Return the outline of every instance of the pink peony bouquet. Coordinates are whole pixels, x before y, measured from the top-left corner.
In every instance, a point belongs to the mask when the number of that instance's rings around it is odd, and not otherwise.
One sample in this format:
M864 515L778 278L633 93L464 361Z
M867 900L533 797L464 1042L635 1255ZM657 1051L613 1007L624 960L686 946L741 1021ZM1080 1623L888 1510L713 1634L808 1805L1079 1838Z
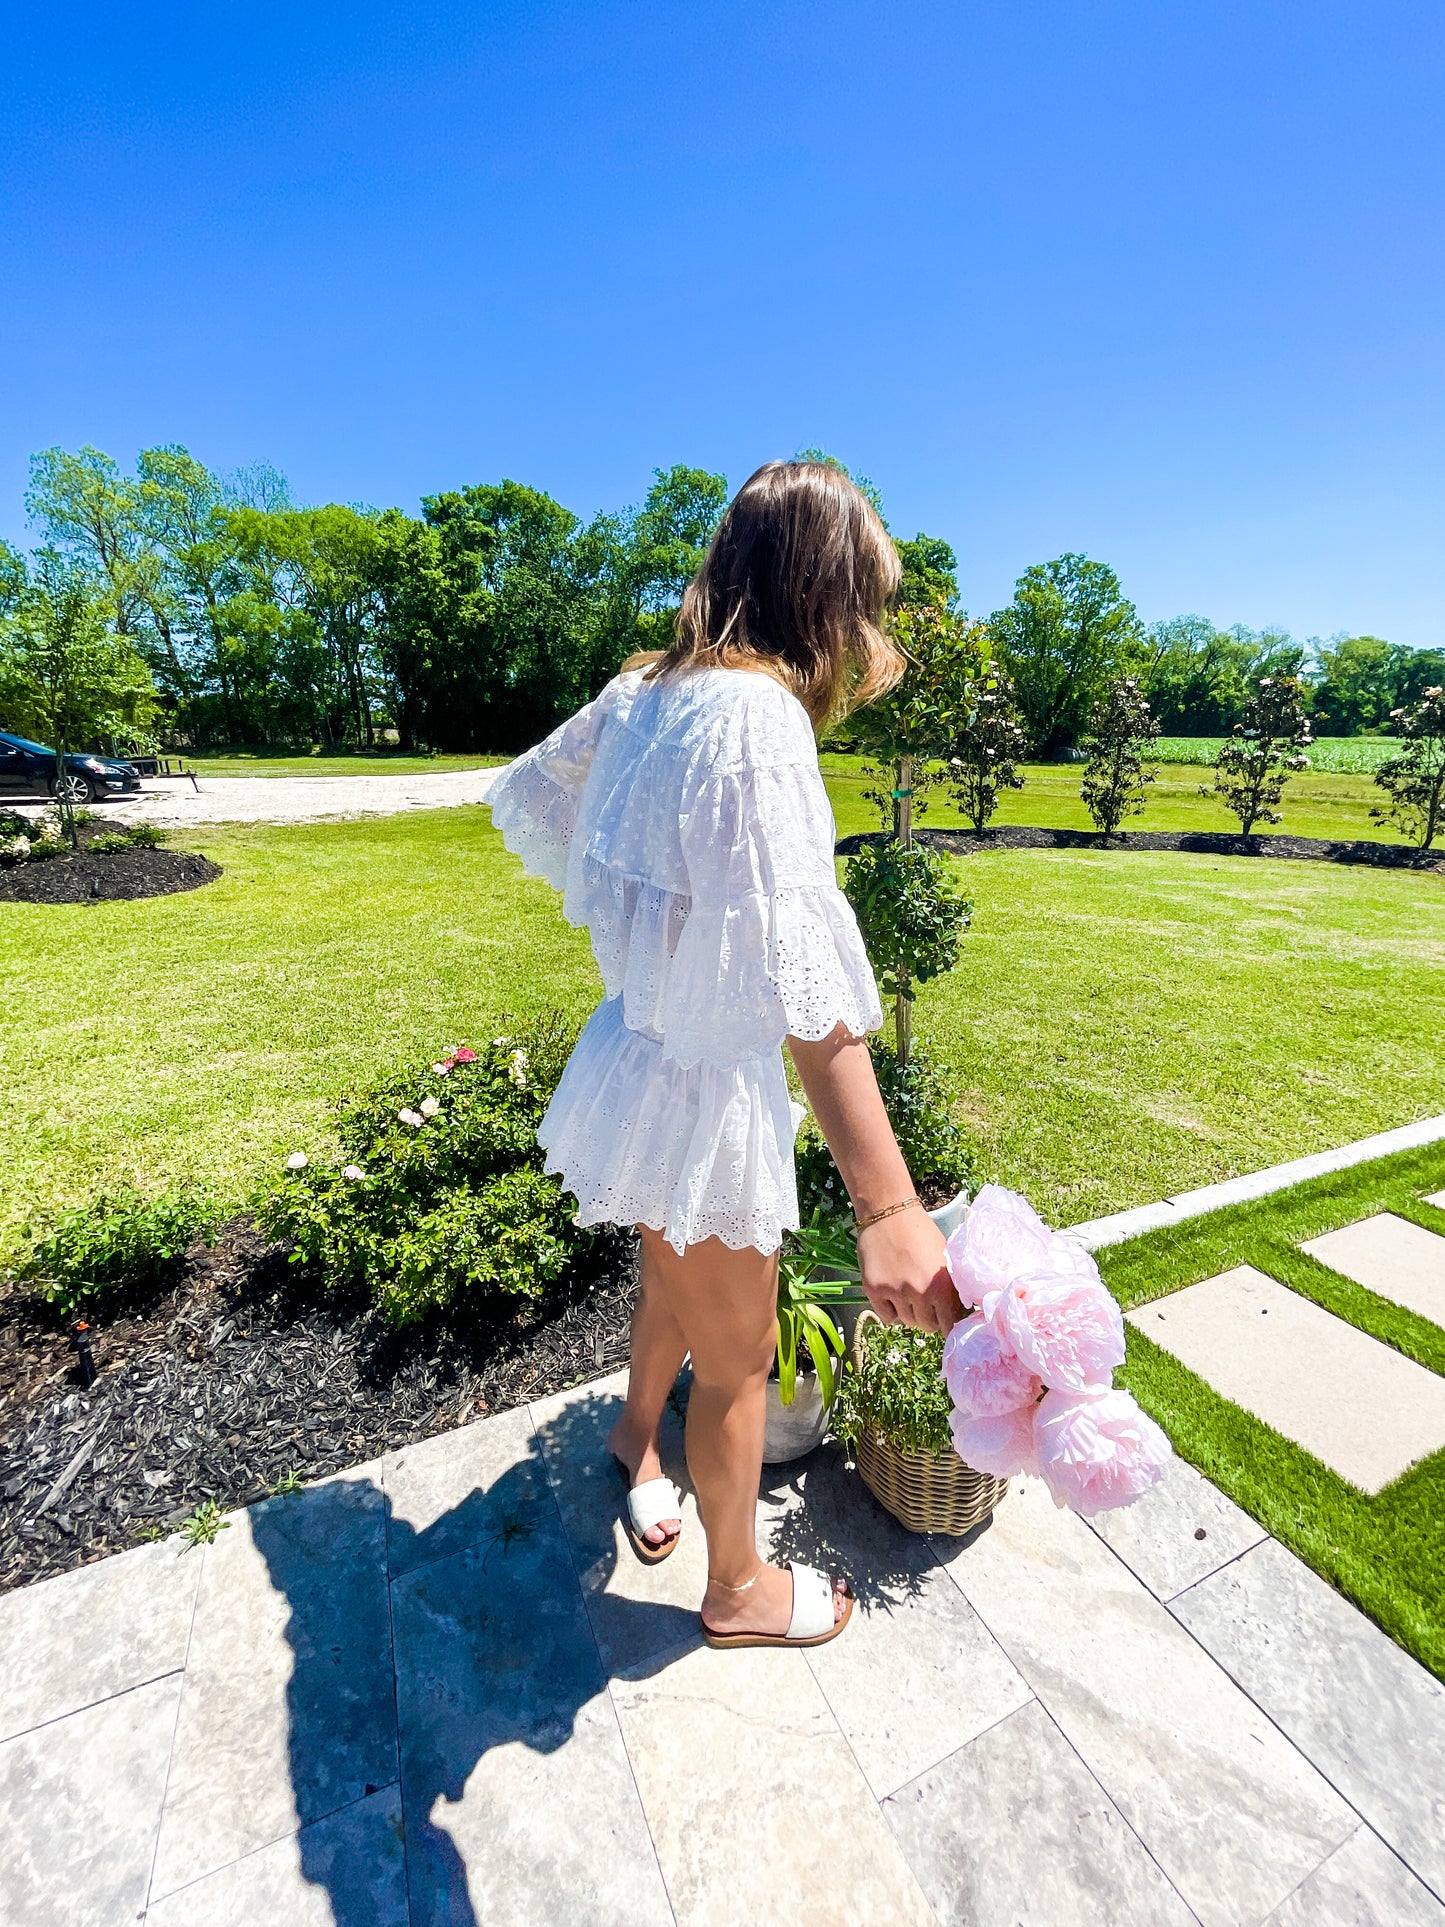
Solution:
M1126 1357L1122 1318L1091 1257L1046 1227L1024 1199L998 1185L984 1186L946 1245L951 1275L965 1309L972 1311L949 1332L941 1368L954 1408L950 1424L956 1450L969 1466L1001 1478L1026 1473L1043 1477L1057 1503L1088 1517L1130 1503L1158 1482L1172 1450L1162 1432L1126 1392L1113 1389L1112 1372Z

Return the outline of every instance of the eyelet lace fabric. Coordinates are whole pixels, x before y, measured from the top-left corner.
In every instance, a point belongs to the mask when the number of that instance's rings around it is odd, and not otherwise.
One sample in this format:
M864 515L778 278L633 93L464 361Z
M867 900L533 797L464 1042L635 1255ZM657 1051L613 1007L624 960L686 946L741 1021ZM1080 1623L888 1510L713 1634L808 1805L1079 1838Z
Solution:
M489 798L496 828L527 869L560 889L569 922L587 927L606 997L581 1037L539 1133L548 1161L579 1199L579 1223L642 1223L664 1231L676 1250L715 1234L733 1248L775 1249L798 1218L791 1152L799 1113L788 1098L780 1046L787 1035L821 1039L841 1022L855 1036L881 1026L882 1010L853 912L836 883L833 818L820 773L811 724L800 703L770 677L748 671L704 670L654 684L628 673L499 777Z

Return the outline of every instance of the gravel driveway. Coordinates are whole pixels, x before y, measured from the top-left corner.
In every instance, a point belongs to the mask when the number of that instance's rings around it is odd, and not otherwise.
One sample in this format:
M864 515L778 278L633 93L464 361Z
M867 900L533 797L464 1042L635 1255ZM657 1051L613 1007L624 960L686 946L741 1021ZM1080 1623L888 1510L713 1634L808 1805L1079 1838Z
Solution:
M413 775L381 774L333 777L199 777L199 792L187 781L148 781L139 796L132 795L97 806L109 817L176 827L219 822L287 823L399 813L483 802L500 771L498 767L475 770ZM32 800L17 799L23 807Z

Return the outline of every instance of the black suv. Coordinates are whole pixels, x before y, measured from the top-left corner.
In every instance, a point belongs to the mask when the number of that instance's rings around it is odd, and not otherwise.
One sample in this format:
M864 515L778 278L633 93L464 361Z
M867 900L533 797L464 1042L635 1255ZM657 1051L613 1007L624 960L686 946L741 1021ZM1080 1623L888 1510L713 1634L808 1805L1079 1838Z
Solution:
M57 777L57 758L53 750L12 733L0 731L0 793L23 791L60 793ZM130 763L84 754L66 754L64 783L65 800L75 805L120 793L138 791L141 787L139 774Z

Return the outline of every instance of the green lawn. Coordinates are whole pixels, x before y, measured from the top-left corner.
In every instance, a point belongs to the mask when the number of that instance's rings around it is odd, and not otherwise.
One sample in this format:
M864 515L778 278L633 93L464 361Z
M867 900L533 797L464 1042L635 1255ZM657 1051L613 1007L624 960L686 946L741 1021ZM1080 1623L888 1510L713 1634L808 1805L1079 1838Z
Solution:
M581 1017L599 993L584 935L567 928L547 885L523 877L480 807L311 826L213 826L183 837L226 867L223 879L199 893L147 901L61 908L0 904L0 1062L7 1098L0 1124L0 1250L30 1215L119 1179L212 1181L233 1198L287 1149L321 1142L330 1094L402 1055L487 1033L503 1013L557 1003ZM1054 1222L1075 1220L1337 1143L1441 1109L1445 1057L1445 883L1431 875L1269 861L1093 852L996 852L963 864L976 913L961 969L920 996L918 1034L949 1060L987 1172L1026 1191Z
M1292 778L1285 791L1278 833L1333 839L1405 840L1399 830L1370 820L1369 807L1381 800L1381 793L1366 775L1309 773ZM1200 795L1200 785L1213 781L1208 770L1178 765L1161 767L1143 815L1129 819L1124 828L1142 831L1238 831L1239 824L1214 797ZM1005 793L994 822L1082 830L1094 828L1079 796L1082 766L1047 764L1025 766L1025 788ZM862 758L828 753L822 760L842 835L878 828L877 812L863 800ZM928 791L924 827L957 827L964 821L945 789Z
M1438 1676L1445 1677L1445 1450L1431 1455L1373 1497L1359 1492L1303 1450L1224 1398L1142 1334L1128 1328L1128 1362L1119 1377L1167 1430L1176 1448L1298 1555L1359 1605ZM1438 1373L1445 1372L1445 1335L1437 1325L1343 1278L1295 1248L1300 1242L1386 1209L1445 1234L1445 1213L1421 1201L1445 1183L1445 1144L1309 1182L1283 1194L1158 1231L1098 1254L1105 1278L1125 1309L1246 1262Z
M186 753L185 761L200 773L221 776L351 776L382 773L403 774L436 773L505 764L507 757L484 755L409 755L390 750L327 755L320 753L255 751Z

